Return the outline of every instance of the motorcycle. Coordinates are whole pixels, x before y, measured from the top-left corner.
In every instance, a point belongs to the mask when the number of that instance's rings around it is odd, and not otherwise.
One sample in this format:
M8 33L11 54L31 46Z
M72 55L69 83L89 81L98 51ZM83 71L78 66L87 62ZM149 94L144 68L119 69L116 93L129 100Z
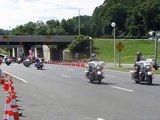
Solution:
M39 70L40 69L41 71L42 69L44 66L44 65L42 60L38 60L37 62L36 60L35 67Z
M7 65L10 65L12 61L12 60L8 58L5 62Z
M17 61L18 64L22 63L22 59L20 58L18 58Z
M152 79L153 81L154 76L152 72L152 65L153 67L152 62L148 62L145 60L137 62L136 63L134 66L134 71L130 71L131 75L131 77L137 84L141 82L145 82L149 85L153 84L152 83Z
M32 64L30 60L28 59L27 59L23 61L23 65L26 67L28 67Z
M105 62L101 61L91 61L93 62L88 62L87 69L86 71L85 69L85 73L86 79L87 77L90 81L90 83L98 82L96 83L101 84L101 82L104 77L103 68L105 64Z

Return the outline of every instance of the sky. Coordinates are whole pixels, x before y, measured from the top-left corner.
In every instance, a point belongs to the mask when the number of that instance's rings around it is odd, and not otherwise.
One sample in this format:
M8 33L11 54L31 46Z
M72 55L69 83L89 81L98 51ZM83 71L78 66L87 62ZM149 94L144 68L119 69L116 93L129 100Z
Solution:
M0 0L0 28L6 30L11 30L11 29L16 27L16 26L25 24L31 21L32 22L42 21L45 22L52 19L61 21L62 19L66 19L66 20L75 16L82 15L87 15L91 16L95 8L103 4L104 0Z

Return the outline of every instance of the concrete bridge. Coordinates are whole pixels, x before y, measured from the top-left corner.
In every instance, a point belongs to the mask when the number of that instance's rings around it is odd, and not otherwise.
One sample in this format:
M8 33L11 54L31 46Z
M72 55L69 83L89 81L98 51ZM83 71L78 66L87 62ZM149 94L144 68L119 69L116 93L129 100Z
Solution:
M38 53L40 57L44 57L47 60L62 60L63 58L63 51L72 41L75 37L76 36L60 35L54 35L56 36L50 35L1 35L0 38L0 47L3 48L10 48L10 56L14 57L23 56L21 55L27 56L32 54L33 56L37 57L37 55ZM54 44L54 48L53 46Z

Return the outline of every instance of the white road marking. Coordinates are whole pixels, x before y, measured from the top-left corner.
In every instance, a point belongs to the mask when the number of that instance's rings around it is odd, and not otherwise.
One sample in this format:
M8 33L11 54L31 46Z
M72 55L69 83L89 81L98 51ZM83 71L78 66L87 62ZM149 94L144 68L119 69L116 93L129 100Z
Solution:
M105 119L99 118L96 119L99 120L103 120Z
M69 69L67 70L73 71L76 69Z
M29 82L17 76L10 73L6 71L2 71L16 78L25 83L27 83Z
M110 86L113 88L122 90L131 92L135 92L133 90L120 87L114 86Z
M60 75L63 77L70 78L70 76L64 75Z
M104 75L107 77L114 77L116 76L108 75Z

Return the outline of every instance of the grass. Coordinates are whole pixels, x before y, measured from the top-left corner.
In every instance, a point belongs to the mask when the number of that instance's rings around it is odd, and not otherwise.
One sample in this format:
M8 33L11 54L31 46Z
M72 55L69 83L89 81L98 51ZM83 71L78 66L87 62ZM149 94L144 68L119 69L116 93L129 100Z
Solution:
M131 64L135 62L135 58L136 54L137 51L141 51L144 57L147 58L154 58L154 41L148 40L136 40L116 39L116 45L119 41L120 42L124 45L124 49L121 52L121 63L129 63ZM94 44L94 51L97 55L97 59L98 58L104 61L109 63L113 63L114 59L114 43L113 39L95 39ZM119 52L120 51L116 50L116 63L119 63ZM158 49L158 58L160 55L160 49ZM158 48L160 48L160 45L158 45Z
M133 70L133 68L125 67L121 67L115 66L117 67L108 67L109 69L118 71L131 72L129 71ZM153 74L160 74L160 70L153 70L153 72L152 70Z
M112 70L123 71L128 72L132 70L133 70L133 68L125 67L121 67L117 66L115 67L110 67L108 68Z

